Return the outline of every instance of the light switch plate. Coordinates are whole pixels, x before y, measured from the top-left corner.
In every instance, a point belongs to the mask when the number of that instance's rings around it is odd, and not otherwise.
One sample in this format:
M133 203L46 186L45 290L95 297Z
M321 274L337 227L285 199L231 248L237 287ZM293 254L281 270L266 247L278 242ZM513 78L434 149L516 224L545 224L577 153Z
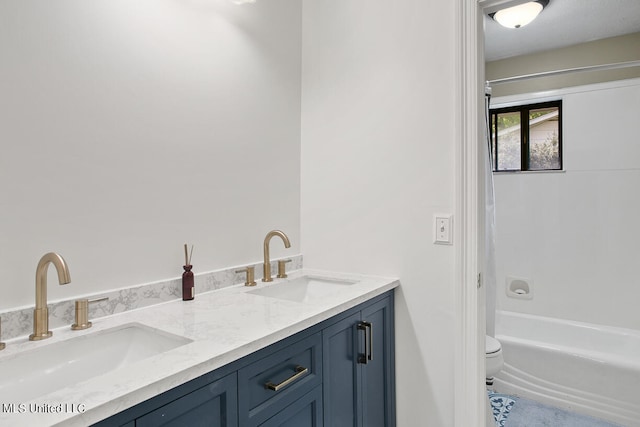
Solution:
M453 223L451 214L435 214L434 217L434 243L439 244L444 244L451 245L453 242Z

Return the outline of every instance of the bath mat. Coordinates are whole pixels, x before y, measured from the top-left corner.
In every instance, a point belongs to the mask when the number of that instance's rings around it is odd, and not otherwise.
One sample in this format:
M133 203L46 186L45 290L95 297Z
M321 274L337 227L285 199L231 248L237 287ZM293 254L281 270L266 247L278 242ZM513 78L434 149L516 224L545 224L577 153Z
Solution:
M519 397L515 405L510 412L509 420L506 424L507 427L538 427L551 426L574 427L623 427L617 424L544 404L521 397Z
M489 391L489 399L491 404L493 415L497 426L504 427L508 416L512 408L515 403L517 398L513 398L516 396L511 396L503 394L493 392Z

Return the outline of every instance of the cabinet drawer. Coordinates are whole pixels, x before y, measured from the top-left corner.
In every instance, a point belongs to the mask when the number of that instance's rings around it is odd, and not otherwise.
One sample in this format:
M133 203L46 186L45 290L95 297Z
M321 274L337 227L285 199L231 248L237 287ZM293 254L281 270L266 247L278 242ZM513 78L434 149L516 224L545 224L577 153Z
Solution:
M320 427L323 425L322 420L322 392L321 385L317 387L262 424L258 427Z
M257 426L321 383L322 371L321 333L316 333L285 348L269 355L243 368L238 371L239 406L240 426Z
M234 373L194 391L147 414L135 420L135 427L157 427L161 426L168 427L195 426L226 427L232 427L237 426L237 391L236 374Z

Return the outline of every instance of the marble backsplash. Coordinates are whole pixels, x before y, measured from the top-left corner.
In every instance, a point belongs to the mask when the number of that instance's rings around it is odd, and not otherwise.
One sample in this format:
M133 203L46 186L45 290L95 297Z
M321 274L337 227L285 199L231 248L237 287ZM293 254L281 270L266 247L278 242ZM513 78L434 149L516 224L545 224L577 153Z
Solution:
M107 298L109 299L89 304L89 320L182 298L182 284L181 277L136 286L128 288L102 292L82 297L90 300ZM201 293L219 289L238 284L244 283L245 273L235 273L239 270L248 266L244 265L203 273L194 274L195 299ZM1 331L0 341L4 341L14 338L28 335L33 332L33 306L14 310L10 309L0 313ZM66 325L72 325L75 320L75 299L49 303L49 328L53 329ZM287 271L294 271L302 268L302 255L284 258L292 260L287 265ZM248 264L255 266L255 280L259 281L262 277L262 263ZM271 270L274 277L277 273L277 259L271 262Z

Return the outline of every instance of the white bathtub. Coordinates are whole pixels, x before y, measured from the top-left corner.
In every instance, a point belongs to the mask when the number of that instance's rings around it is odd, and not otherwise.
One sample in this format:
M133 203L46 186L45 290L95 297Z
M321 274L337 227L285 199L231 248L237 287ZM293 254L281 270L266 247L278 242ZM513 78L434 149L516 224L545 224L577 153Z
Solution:
M640 426L640 331L529 315L498 310L496 317L496 337L502 344L505 362L504 368L496 377L495 387L497 391L521 396L545 403L614 422L629 427Z

